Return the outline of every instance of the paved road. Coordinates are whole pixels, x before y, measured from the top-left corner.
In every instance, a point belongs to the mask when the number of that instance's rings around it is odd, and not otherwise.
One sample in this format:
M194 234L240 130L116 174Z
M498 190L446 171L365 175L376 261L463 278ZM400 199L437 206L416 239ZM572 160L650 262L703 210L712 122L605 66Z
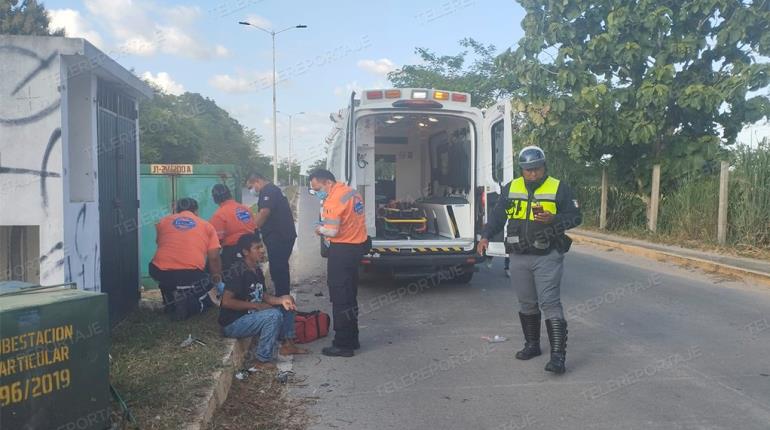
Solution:
M654 261L587 246L577 246L567 257L562 297L569 315L568 373L560 377L544 373L546 355L524 363L512 357L523 341L515 311L517 302L498 259L492 269L482 268L470 285L445 285L423 288L386 281L371 282L360 289L362 351L351 359L330 359L318 354L297 359L294 367L299 376L308 376L304 386L290 389L293 396L319 398L309 412L318 415L317 429L685 429L770 429L770 290ZM303 308L329 309L323 280L300 286L300 303ZM498 333L512 340L491 346L480 337ZM327 341L311 344L316 354ZM322 299L312 294L324 290ZM545 333L542 347L548 348Z

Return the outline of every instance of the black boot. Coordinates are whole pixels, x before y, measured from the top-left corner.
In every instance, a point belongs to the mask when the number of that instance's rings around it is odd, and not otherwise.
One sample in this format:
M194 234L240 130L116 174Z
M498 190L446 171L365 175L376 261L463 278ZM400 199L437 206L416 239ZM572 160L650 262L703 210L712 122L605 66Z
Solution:
M561 374L565 372L566 349L568 329L566 320L560 319L547 319L546 323L551 349L551 354L549 363L545 366L545 370L553 373Z
M528 360L542 354L540 347L541 314L539 312L535 314L530 315L519 313L521 324L525 339L525 344L524 348L516 353L515 357L520 360Z

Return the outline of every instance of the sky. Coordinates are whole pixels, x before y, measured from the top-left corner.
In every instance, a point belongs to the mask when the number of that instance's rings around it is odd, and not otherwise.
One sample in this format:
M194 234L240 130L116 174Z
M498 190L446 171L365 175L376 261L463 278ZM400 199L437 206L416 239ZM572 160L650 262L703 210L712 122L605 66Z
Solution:
M499 0L466 0L369 2L338 0L324 2L263 0L228 0L171 2L154 0L48 0L43 3L51 13L53 28L64 27L69 37L84 37L139 76L151 80L170 93L197 92L214 100L245 126L253 128L264 138L259 151L272 156L272 62L271 35L254 28L238 25L238 21L246 21L268 29L280 30L300 24L307 25L308 29L293 29L276 35L277 109L286 113L306 112L293 118L293 159L303 161L305 167L323 156L324 139L333 127L328 115L345 106L352 90L389 86L386 74L400 66L420 62L414 48L423 46L441 54L455 54L463 50L457 42L468 36L503 50L520 40L523 11L516 2ZM288 157L288 116L278 113L279 157Z
M53 28L65 28L69 37L84 37L127 68L170 93L197 92L214 100L245 126L255 129L263 138L259 151L272 156L272 60L271 35L254 28L237 24L245 21L276 31L302 24L308 29L291 29L276 36L277 109L287 114L305 112L294 116L292 159L301 161L304 167L324 156L324 139L333 127L328 115L345 106L352 90L389 87L386 74L406 64L420 63L414 48L427 48L439 54L453 55L461 51L458 41L469 36L485 44L494 44L500 52L515 45L523 34L520 23L524 15L523 9L513 0L461 0L368 2L344 0L332 0L325 2L278 0L219 0L174 2L155 0L46 0L44 4L51 14ZM289 157L288 115L278 114L279 158ZM746 142L770 135L770 125L746 128L738 138Z

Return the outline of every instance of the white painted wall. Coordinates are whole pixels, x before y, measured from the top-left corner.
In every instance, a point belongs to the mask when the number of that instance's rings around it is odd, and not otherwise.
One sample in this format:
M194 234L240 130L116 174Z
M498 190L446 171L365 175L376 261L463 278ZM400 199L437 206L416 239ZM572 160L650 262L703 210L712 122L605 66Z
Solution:
M0 44L0 140L0 225L36 225L40 227L39 249L41 254L40 281L43 285L65 282L64 270L63 181L66 173L63 165L62 120L60 81L61 62L55 39L45 38L28 38L23 40L1 38Z
M95 291L101 291L100 279L100 245L98 187L98 160L96 110L96 98L97 78L91 73L67 75L67 70L72 70L70 62L66 58L63 63L62 76L68 76L65 87L65 103L62 108L63 120L64 165L68 167L64 178L64 214L63 218L65 251L63 268L65 280L78 283L78 288Z

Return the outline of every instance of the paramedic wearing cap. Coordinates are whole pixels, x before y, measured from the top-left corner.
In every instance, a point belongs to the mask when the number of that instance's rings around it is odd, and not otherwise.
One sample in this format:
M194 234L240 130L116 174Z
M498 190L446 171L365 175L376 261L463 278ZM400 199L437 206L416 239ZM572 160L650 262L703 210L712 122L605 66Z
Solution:
M180 298L175 296L178 286L194 286L194 292L197 297L192 304L200 298L214 285L221 283L220 243L214 228L210 223L197 216L198 206L197 201L191 198L182 198L177 202L176 213L164 217L156 224L157 250L149 266L149 273L159 284L163 299L169 310L173 305L179 319L185 318L189 312L180 305ZM204 270L208 259L211 275L210 281Z
M324 238L330 243L327 262L327 279L332 309L335 336L331 347L323 348L322 354L329 356L352 357L354 350L359 348L358 312L357 294L358 268L362 255L368 251L369 243L366 230L363 201L358 192L341 182L337 182L333 174L327 170L319 169L309 174L310 186L322 203L321 224L316 229L316 233Z
M212 189L212 197L214 201L219 207L209 221L215 229L219 240L222 246L221 260L223 269L228 270L236 258L236 247L238 240L242 235L255 233L256 227L255 221L250 209L246 206L234 200L228 187L223 184L216 184Z
M563 182L546 174L545 155L541 148L530 146L521 150L518 161L522 176L513 180L502 189L503 194L490 215L478 246L478 252L483 255L489 244L488 238L497 234L507 225L505 245L510 257L510 272L513 285L518 297L520 308L519 314L525 341L524 349L516 353L516 359L525 360L541 355L540 344L541 310L545 317L552 355L544 370L560 374L565 372L567 328L560 298L560 285L563 269L564 254L569 250L571 241L565 234L565 230L581 224L581 215L577 203L570 188Z

